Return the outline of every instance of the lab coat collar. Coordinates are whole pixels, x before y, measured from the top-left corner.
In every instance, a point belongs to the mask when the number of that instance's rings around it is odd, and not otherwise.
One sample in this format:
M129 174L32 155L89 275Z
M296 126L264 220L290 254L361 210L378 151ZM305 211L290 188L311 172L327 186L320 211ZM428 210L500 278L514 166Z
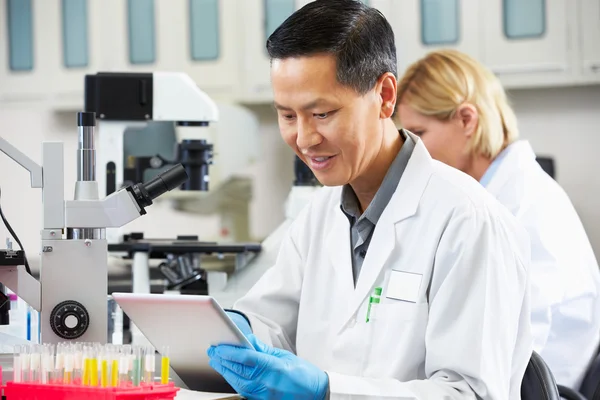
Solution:
M339 285L336 292L349 300L347 309L339 317L339 330L343 329L346 323L350 320L370 294L397 242L395 225L411 217L417 212L420 200L431 175L433 167L433 161L420 139L416 136L409 132L409 136L415 143L415 147L405 171L388 205L383 212L376 226L355 288L353 283L348 220L338 205L334 210L333 226L327 236L326 240L329 258L335 269L337 278L335 284Z
M496 170L485 187L491 194L498 194L513 175L522 171L529 165L537 163L536 156L529 142L525 140L519 140L511 144L503 151L502 158L496 168Z

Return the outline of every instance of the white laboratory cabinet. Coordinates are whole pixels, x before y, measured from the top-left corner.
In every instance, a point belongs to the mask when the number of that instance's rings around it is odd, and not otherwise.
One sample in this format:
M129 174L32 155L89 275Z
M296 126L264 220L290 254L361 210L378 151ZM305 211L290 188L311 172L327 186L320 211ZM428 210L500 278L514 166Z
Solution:
M171 29L160 29L159 48L162 54L163 68L185 72L204 90L215 99L232 100L239 89L240 84L239 63L241 59L238 41L241 35L239 20L239 0L157 0L158 12L164 20L159 26L167 26Z
M55 1L15 0L3 0L0 5L0 102L5 104L43 101L51 91L52 83L48 72L52 67L52 61L60 50L59 44L53 36L45 33L54 29L54 23L48 19L48 15L55 14Z
M239 36L236 15L239 0L103 0L104 6L110 13L107 43L110 43L106 57L106 64L111 71L138 72L175 71L186 72L198 83L199 87L216 99L231 99L239 86L237 40Z
M577 35L574 31L577 27L577 8L575 0L486 0L482 3L482 27L481 60L497 74L506 87L550 86L574 82L577 71Z
M82 107L83 103L84 83L86 74L94 74L98 71L103 69L102 61L103 55L103 37L106 27L101 17L103 13L103 0L37 0L36 4L45 3L48 8L44 18L46 26L44 32L54 44L55 51L48 55L48 63L45 73L49 78L49 88L50 92L47 99L49 105L55 109L69 109Z
M242 78L242 91L239 98L242 102L251 103L263 103L272 101L272 90L270 80L270 68L269 59L266 49L266 42L269 35L294 12L314 0L243 0L239 6L243 18L241 32L242 36L240 40L240 51L243 56L243 60L240 64L240 74ZM388 18L391 16L392 9L391 4L393 0L362 0L367 4L377 8Z
M395 32L399 75L402 76L409 65L423 57L428 53L443 48L452 48L468 54L476 58L480 57L480 21L479 16L482 0L403 0L391 2L391 15L389 19Z
M579 10L579 24L581 28L579 38L581 45L582 72L585 80L600 81L600 0L581 0Z

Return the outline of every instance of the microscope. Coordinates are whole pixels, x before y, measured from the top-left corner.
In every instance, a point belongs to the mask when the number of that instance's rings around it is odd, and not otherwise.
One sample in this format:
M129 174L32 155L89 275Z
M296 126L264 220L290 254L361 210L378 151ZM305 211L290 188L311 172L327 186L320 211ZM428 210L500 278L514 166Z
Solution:
M41 254L40 277L39 281L32 276L24 252L10 249L0 250L0 282L41 313L40 319L41 341L45 343L57 343L70 340L107 343L107 282L108 244L106 238L107 229L121 227L143 215L156 198L168 191L179 187L189 179L184 165L176 164L147 183L130 184L113 191L106 196L100 194L96 171L96 160L101 156L96 154L95 137L96 116L95 112L78 112L77 117L78 132L77 173L73 200L64 200L64 163L62 142L42 142L42 162L40 166L0 136L0 150L30 172L32 188L42 188L43 220L39 250Z
M98 182L102 193L108 195L130 184L141 180L147 171L156 171L175 164L181 164L190 178L179 187L180 191L199 192L209 190L209 167L213 162L213 145L208 142L207 127L219 119L219 111L215 102L185 73L167 72L141 73L117 73L85 75L85 110L96 113L99 120L99 143ZM210 273L201 268L200 259L202 255L234 255L237 264L243 265L261 250L260 244L224 244L199 242L197 236L179 236L175 238L145 238L143 233L132 232L124 235L120 230L107 231L108 250L113 253L125 253L124 259L132 259L132 292L137 293L166 290L189 294L208 294ZM124 158L124 136L128 128L145 126L152 121L172 122L176 128L177 141L170 160L157 154ZM163 260L158 269L166 285L162 288L152 289L150 259ZM118 287L121 291L129 288Z

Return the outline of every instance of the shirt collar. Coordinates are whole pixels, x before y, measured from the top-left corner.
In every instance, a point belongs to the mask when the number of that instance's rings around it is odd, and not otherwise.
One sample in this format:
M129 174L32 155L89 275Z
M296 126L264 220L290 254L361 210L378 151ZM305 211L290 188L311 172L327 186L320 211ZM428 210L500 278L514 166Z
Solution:
M373 199L363 214L359 218L360 210L359 202L356 195L351 186L347 184L342 188L341 203L341 208L348 218L368 219L375 226L383 211L391 199L399 183L413 150L415 145L412 139L404 130L398 131L404 139L404 143L391 165Z
M487 187L487 186L493 178L502 161L508 154L511 148L512 144L509 144L504 150L500 152L492 162L481 178L479 182L483 187Z

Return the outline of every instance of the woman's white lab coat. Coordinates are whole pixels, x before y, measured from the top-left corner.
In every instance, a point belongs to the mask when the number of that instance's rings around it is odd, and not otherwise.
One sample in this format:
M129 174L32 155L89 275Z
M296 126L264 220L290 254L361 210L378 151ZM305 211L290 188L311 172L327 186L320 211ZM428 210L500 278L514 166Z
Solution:
M248 315L256 335L265 342L294 352L327 372L330 382L331 399L351 398L442 399L519 399L521 380L532 351L529 320L528 287L529 244L526 233L511 215L474 180L463 173L432 160L421 141L411 134L411 139L417 142L411 158L396 191L377 224L355 289L351 261L349 222L340 209L341 188L324 188L296 219L282 245L277 262L234 307ZM382 287L381 303L372 306L371 319L366 323L369 299L375 287Z
M521 221L529 233L532 245L530 277L531 281L532 330L534 338L534 350L539 353L549 366L559 384L578 389L591 358L595 356L600 340L600 271L591 246L583 226L570 200L562 188L542 170L528 141L519 141L510 145L501 155L501 159L486 188Z

